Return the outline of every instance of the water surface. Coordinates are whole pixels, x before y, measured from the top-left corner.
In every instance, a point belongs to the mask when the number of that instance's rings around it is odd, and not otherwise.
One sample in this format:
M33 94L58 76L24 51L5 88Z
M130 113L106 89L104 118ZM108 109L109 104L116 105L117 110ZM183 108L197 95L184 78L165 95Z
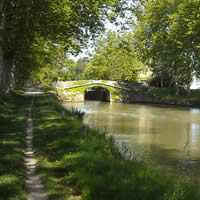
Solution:
M64 105L68 108L73 107L80 109L86 113L84 120L85 123L92 127L98 128L101 130L105 130L116 137L118 141L123 141L138 159L150 160L158 164L159 167L169 174L182 176L191 178L200 177L200 109L190 108L181 108L167 107L152 105L127 104L117 103L107 103L95 101L86 101L84 102L69 102Z

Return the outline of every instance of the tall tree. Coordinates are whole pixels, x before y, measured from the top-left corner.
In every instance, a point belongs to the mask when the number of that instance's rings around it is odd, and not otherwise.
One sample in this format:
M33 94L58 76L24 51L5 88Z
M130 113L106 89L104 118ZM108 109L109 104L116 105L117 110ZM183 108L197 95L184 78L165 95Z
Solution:
M193 74L199 67L199 37L197 37L200 32L200 17L199 13L200 9L200 2L196 0L165 0L161 1L157 0L151 0L147 1L143 1L140 8L140 12L138 12L138 21L135 28L136 47L140 53L140 55L147 64L152 67L152 71L162 79L167 74L175 84L178 92L179 87L187 88L188 93L192 80Z
M85 78L84 73L86 66L88 62L88 58L86 57L82 57L84 58L79 58L73 68L70 69L70 71L72 75L72 79L75 80L83 80Z
M0 1L0 91L4 91L3 90L2 82L3 80L3 75L4 61L3 56L4 58L4 53L2 44L3 40L3 36L2 33L4 30L4 26L5 20L3 8L4 6L4 0ZM0 92L0 98L3 95L3 94L4 93Z
M118 35L117 33L109 31L105 37L99 40L97 45L96 52L91 59L88 64L85 73L87 78L94 79L105 79L109 80L128 81L136 81L139 74L144 67L137 57L133 44L133 39L131 34L126 33L122 35Z
M49 44L58 44L64 46L66 51L69 50L73 52L79 51L81 46L85 44L88 38L95 36L104 29L104 20L109 17L110 13L120 13L126 5L126 1L124 0L64 0L6 0L4 5L5 21L5 28L3 32L3 47L6 59L13 60L15 65L19 73L30 72L36 67L30 63L34 60L33 56L40 56L41 52L35 47L43 46L43 40ZM27 75L22 77L28 77Z
M44 43L44 46L37 47L38 50L41 49L40 54L40 56L33 56L34 60L31 62L34 62L34 69L31 74L31 80L34 82L39 82L45 85L49 85L54 81L59 80L64 81L70 80L72 79L71 68L74 68L76 62L66 56L65 50L64 46L53 44L48 44ZM17 72L17 75L22 76L22 73L18 74ZM21 79L24 80L23 76ZM29 63L25 64L28 65Z

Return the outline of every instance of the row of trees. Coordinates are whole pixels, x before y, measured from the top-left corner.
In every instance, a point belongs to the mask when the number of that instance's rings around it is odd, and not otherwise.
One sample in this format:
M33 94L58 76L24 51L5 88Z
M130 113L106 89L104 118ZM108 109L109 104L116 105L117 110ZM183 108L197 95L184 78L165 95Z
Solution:
M88 63L85 73L86 78L91 79L104 79L108 80L127 81L136 81L139 75L144 68L144 65L140 61L137 56L134 46L133 41L134 41L133 34L128 33L120 34L115 33L110 31L111 32L107 32L106 36L99 39L96 48L96 53L92 57Z
M194 75L199 76L200 68L199 63L200 65L200 0L147 0L140 0L137 12L137 21L134 27L134 32L135 46L143 63L149 66L153 72L153 76L159 78L161 86L164 84L164 80L168 79L168 85L177 88L177 93L179 92L178 88L186 88L189 94L190 86Z
M2 71L5 70L4 63L9 60L15 72L18 83L22 83L32 75L36 77L42 68L48 68L48 66L55 67L55 63L58 70L62 62L67 62L66 58L66 51L74 53L79 51L82 46L84 46L89 38L95 38L98 34L104 30L104 21L107 19L114 20L116 16L122 14L126 6L126 0L120 0L56 0L7 0L5 1L1 0L0 5L0 21L1 25L0 38L1 41L0 46L2 62L0 65L0 86L1 84Z
M200 0L138 0L132 5L124 0L45 0L41 1L37 0L9 0L0 2L1 19L0 44L0 56L4 61L9 61L15 69L16 77L19 83L23 83L27 79L40 80L40 82L49 82L60 77L61 80L68 80L88 78L89 79L104 79L124 81L133 81L137 80L139 74L148 67L153 73L153 82L159 86L172 87L176 87L178 93L180 87L189 90L194 75L200 77L200 70L199 66L200 62ZM132 24L130 30L122 34L118 34L113 32L109 32L104 36L100 37L97 43L95 54L89 59L84 59L80 60L76 63L72 60L66 57L67 52L77 53L86 44L88 39L95 38L100 32L104 31L104 25L106 18L115 21L117 14L122 16L127 9L132 12ZM1 85L2 67L2 59L0 59L0 83Z
M57 52L54 51L49 58L53 60L52 61L47 63L37 70L32 71L31 75L30 73L31 82L35 83L39 83L43 85L51 85L52 82L57 81L64 81L79 80L83 80L86 78L85 75L85 70L88 59L86 58L81 58L76 62L72 59L69 58L65 56L59 57L58 56Z
M121 34L117 34L116 32L109 31L105 35L100 37L97 42L96 51L89 60L86 56L85 58L81 58L76 62L66 57L59 57L59 52L50 52L51 56L47 58L51 59L54 64L54 68L50 65L46 65L46 67L41 68L39 72L37 72L32 76L35 80L39 80L43 83L49 83L55 80L79 80L83 79L104 80L130 81L137 81L138 76L145 68L143 64L139 60L136 53L133 42L133 34L127 33ZM58 61L62 60L62 62Z

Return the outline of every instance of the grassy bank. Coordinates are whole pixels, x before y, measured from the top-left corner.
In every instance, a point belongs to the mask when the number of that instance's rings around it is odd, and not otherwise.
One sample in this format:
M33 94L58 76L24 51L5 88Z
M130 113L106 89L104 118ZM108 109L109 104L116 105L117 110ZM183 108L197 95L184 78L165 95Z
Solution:
M24 183L25 179L24 154L25 135L27 110L26 109L29 102L24 97L16 95L17 94L13 94L0 101L0 200L25 200L26 198L25 187Z
M194 185L177 182L169 178L159 175L153 167L142 162L134 160L124 160L120 155L114 145L112 140L106 138L104 134L100 134L96 131L87 128L87 137L81 137L80 130L82 125L80 120L66 111L64 120L61 116L61 109L55 96L51 94L46 94L37 98L34 105L33 112L35 131L34 146L35 144L36 154L39 160L39 168L38 168L51 200L70 200L74 199L93 200L178 200L200 200L200 192Z
M200 107L200 91L199 89L193 90L191 90L191 94L189 95L185 94L187 93L180 92L180 95L177 96L175 90L176 89L162 88L150 87L149 90L150 95L154 98L155 102L168 104L188 106Z

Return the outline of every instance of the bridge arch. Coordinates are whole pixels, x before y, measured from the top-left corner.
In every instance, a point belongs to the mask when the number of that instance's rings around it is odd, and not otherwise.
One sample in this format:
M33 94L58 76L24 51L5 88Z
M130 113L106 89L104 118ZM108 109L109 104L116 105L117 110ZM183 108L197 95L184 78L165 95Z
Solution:
M84 101L88 99L89 98L90 100L90 94L89 94L91 90L101 90L101 95L103 96L99 97L104 101L115 102L122 102L122 91L128 91L128 89L126 88L121 87L116 81L94 80L89 80L87 81L73 81L59 82L56 87L59 98L65 101Z
M84 100L96 100L100 101L109 102L111 101L111 91L105 87L103 86L99 86L101 85L96 86L92 85L94 86L89 86L84 92Z

